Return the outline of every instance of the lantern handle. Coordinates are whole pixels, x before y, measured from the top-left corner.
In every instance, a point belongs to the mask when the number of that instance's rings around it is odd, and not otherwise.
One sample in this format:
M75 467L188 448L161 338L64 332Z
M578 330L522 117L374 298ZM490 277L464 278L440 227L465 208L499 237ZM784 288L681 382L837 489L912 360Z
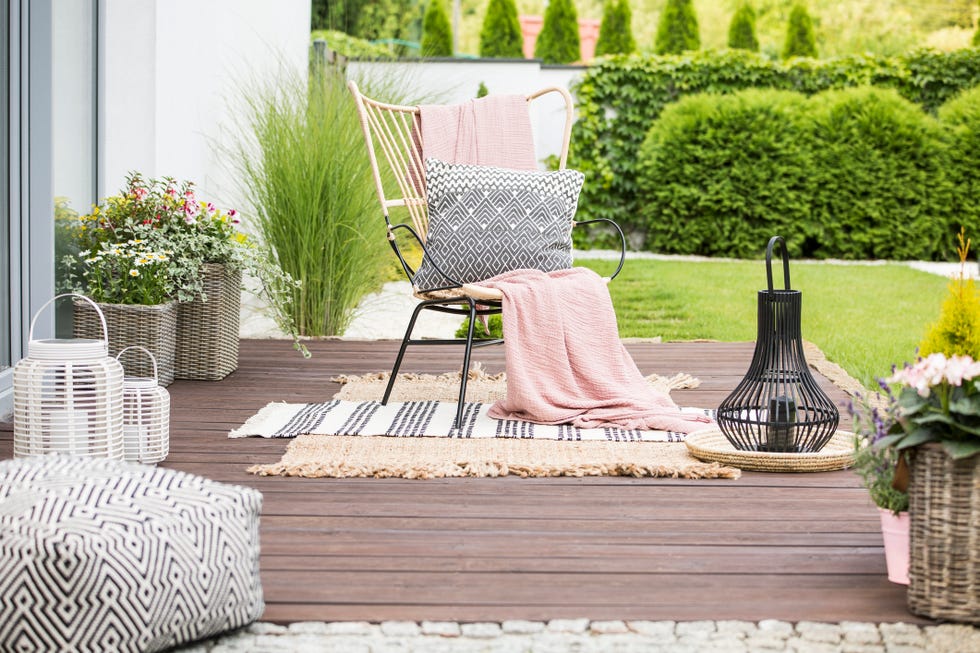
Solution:
M781 236L773 236L770 240L767 247L766 254L767 279L769 292L773 292L773 279L771 258L772 258L773 249L777 242L781 245L785 288L787 290L791 290L789 267L789 262L787 249L785 241Z
M77 293L63 293L53 297L38 309L31 321L29 333L29 341L34 341L33 334L36 322L41 313L50 305L58 299L66 297L77 297L82 299L91 304L99 318L102 326L103 340L108 343L108 335L107 324L103 313L96 303L87 296Z
M143 351L150 359L152 363L153 375L154 380L159 380L157 361L153 354L145 347L138 345L132 345L126 347L119 351L115 358L121 363L120 358L125 352L131 349L138 349Z

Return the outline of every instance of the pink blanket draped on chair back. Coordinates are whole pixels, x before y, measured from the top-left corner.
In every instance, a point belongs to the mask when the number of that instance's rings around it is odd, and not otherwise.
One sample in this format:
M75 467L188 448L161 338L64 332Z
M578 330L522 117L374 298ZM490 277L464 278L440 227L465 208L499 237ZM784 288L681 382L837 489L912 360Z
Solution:
M545 424L569 423L584 428L615 426L628 429L665 430L688 433L708 426L711 422L706 416L681 412L670 397L653 389L644 378L620 340L615 314L605 281L587 268L571 268L547 273L536 270L519 270L499 275L479 285L500 289L503 295L503 320L506 352L507 397L491 406L489 416L499 419L518 419Z
M493 95L454 105L420 105L421 152L423 159L432 158L451 163L492 166L536 171L537 166L527 101L525 97L518 95Z

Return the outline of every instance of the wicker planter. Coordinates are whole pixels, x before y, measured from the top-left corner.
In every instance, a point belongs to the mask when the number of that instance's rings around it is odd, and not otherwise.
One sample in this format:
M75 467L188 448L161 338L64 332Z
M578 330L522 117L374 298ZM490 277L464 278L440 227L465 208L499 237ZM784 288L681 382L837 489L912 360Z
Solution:
M204 264L204 290L207 301L196 300L179 304L177 313L176 378L219 381L238 367L239 332L241 297L241 270L231 270L222 264Z
M100 303L99 307L105 317L108 335L109 354L114 357L123 349L133 346L142 346L151 352L156 359L159 383L165 386L174 381L175 337L177 323L177 302L156 305L128 305ZM98 314L90 304L75 298L73 305L73 332L76 337L102 339L102 328ZM153 364L144 356L126 354L120 360L127 376L150 377L154 374Z
M909 609L914 613L936 619L980 624L980 454L954 462L939 445L930 443L919 447L914 451L911 462L909 491L910 507L910 583L907 597Z

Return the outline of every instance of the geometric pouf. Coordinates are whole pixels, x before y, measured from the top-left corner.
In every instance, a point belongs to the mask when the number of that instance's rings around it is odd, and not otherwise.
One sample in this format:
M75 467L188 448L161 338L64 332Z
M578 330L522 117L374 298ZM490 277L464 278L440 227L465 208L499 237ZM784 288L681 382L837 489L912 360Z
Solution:
M54 455L0 461L0 651L157 651L243 626L260 617L264 609L259 573L259 518L263 496L253 489L216 482L191 474L120 461Z

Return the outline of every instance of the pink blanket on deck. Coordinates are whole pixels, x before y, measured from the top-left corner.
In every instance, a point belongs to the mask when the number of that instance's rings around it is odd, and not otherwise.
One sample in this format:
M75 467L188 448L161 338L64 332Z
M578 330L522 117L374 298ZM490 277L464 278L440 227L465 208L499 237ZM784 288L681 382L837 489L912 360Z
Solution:
M687 433L704 427L711 421L705 416L681 413L671 397L651 389L620 340L614 311L606 283L594 272L585 268L572 268L548 273L536 270L519 270L500 275L479 284L499 289L503 295L503 319L506 353L507 397L490 407L489 416L499 419L517 419L545 424L569 423L584 428L615 426L631 429L664 430Z
M537 170L531 126L526 97L518 95L494 95L455 105L420 105L422 159L433 158L450 163L492 166L526 170Z

